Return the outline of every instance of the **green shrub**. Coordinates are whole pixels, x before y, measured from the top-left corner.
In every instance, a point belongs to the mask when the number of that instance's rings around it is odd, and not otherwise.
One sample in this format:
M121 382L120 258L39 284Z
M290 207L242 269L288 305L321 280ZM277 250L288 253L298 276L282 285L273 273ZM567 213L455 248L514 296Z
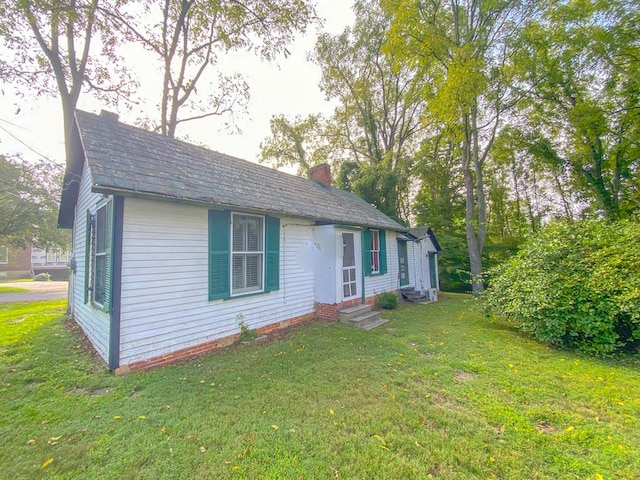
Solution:
M376 304L379 308L386 309L393 309L397 308L398 304L398 296L396 292L383 292L378 294L376 298Z
M488 313L504 316L518 327L544 342L596 355L608 355L620 351L638 351L640 346L640 249L637 242L640 237L640 224L629 221L610 223L598 221L584 221L571 224L554 224L545 228L527 242L512 259L490 272L490 286L485 295L485 308Z
M250 342L254 340L257 336L257 331L254 329L250 329L247 325L244 320L240 320L239 322L240 331L239 340L242 342Z
M46 282L52 281L51 280L51 275L48 273L44 272L39 274L34 277L33 281Z

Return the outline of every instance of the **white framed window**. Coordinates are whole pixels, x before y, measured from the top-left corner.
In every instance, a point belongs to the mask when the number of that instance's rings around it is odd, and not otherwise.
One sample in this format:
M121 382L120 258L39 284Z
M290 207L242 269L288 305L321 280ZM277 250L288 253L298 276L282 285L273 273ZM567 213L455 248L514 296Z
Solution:
M371 262L371 273L376 274L380 273L380 230L370 230L370 240Z
M99 306L103 306L105 302L105 295L107 274L107 206L106 204L96 210L95 219L94 246L93 257L93 266L94 264L92 283L92 301Z
M264 217L260 216L240 214L232 214L231 229L232 234L231 243L232 247L231 264L231 296L263 291L264 282L263 278L264 266Z
M0 264L8 264L8 247L4 245L0 245Z
M58 259L58 250L48 249L46 251L46 263L57 263Z

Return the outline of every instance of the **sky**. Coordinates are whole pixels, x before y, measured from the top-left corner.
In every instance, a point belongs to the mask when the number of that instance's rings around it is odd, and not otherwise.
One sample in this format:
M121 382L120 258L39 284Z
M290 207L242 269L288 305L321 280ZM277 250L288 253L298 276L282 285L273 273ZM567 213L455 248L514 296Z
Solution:
M280 58L273 63L264 62L245 52L233 54L218 67L226 73L239 72L244 76L250 87L250 98L247 113L236 118L236 124L243 133L237 134L226 133L222 119L213 118L189 122L179 125L177 137L188 135L190 141L229 155L257 162L260 143L270 135L269 122L273 115L282 114L291 117L320 112L330 114L336 105L326 100L318 86L321 74L320 67L307 61L307 53L313 50L317 33L316 29L310 28L306 35L298 37L287 49L292 53L288 58ZM59 98L35 97L27 91L20 97L12 85L0 84L0 154L11 155L19 154L27 160L34 161L44 157L59 164L64 164L64 151L61 108ZM333 34L341 33L354 19L350 0L317 0L317 9L320 16L325 19L323 30ZM137 118L147 116L155 120L159 116L155 111L158 98L150 98L134 110L116 110L122 122L133 124ZM88 111L98 113L103 109L115 110L87 94L82 94L77 108ZM159 82L154 71L148 69L139 75L144 89L146 81ZM144 66L144 55L139 62ZM205 92L201 91L202 98L206 98Z

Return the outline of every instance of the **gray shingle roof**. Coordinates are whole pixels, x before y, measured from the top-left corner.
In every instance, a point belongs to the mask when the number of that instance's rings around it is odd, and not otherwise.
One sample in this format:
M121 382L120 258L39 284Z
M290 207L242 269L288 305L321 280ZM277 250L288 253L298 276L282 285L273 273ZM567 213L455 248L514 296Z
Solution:
M442 250L436 238L434 233L430 227L424 226L416 226L418 227L409 228L408 231L409 233L417 238L422 238L428 236L431 240L434 246L438 252Z
M76 110L76 122L93 180L93 189L104 193L133 194L158 196L218 206L307 218L322 221L405 231L405 228L354 194L210 150L117 122L111 115L98 115Z

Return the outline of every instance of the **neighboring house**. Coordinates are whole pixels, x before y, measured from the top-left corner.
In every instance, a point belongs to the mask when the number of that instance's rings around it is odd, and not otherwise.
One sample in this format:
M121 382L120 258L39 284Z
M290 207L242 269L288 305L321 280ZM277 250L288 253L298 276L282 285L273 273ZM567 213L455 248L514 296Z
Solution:
M31 267L31 248L16 248L5 245L0 245L0 278L28 278L32 276Z
M372 303L378 293L399 289L400 251L415 237L407 236L405 228L353 194L331 187L329 165L314 168L311 181L119 123L117 115L105 111L98 115L77 111L74 129L76 149L66 172L58 225L73 229L73 254L69 304L72 315L110 368L122 372L151 367L236 342L242 325L266 333L314 318L335 322L341 309L363 303ZM404 261L408 283L420 289L421 274L415 270L414 248Z
M34 247L31 251L31 267L34 275L41 273L49 273L54 280L68 280L69 276L69 269L68 265L70 257L70 252L59 249L43 249Z

